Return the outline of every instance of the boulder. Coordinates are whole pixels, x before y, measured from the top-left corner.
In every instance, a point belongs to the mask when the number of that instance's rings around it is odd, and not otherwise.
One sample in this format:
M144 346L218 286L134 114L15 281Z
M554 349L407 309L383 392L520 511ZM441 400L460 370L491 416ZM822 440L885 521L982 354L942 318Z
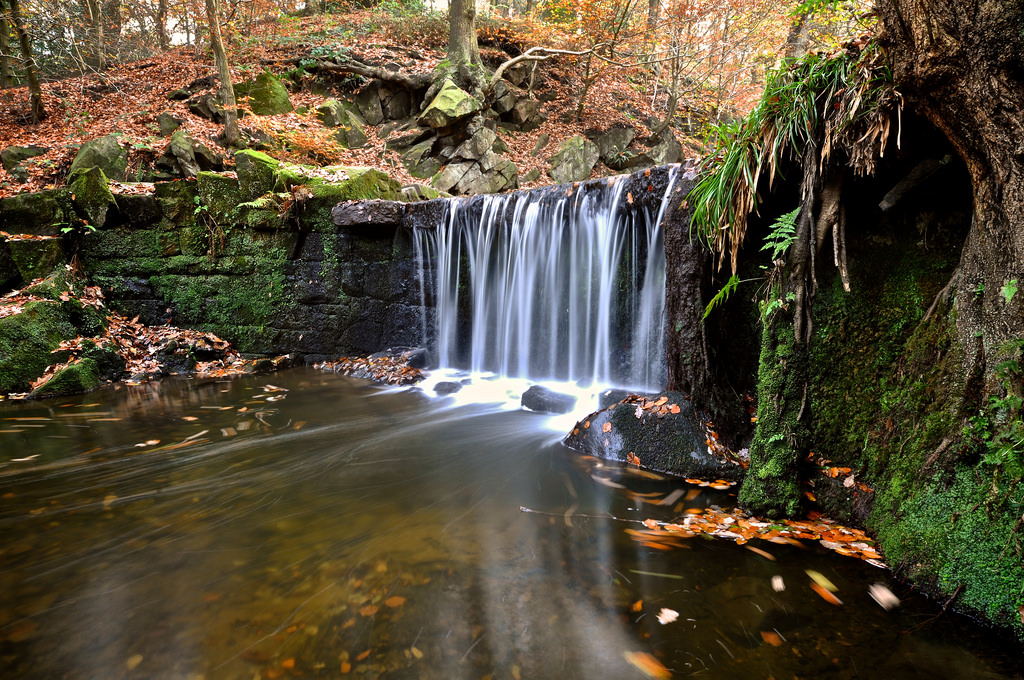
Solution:
M75 222L76 218L70 192L66 189L55 189L21 194L0 200L0 223L5 231L18 234L59 235L62 228Z
M236 153L234 158L242 201L251 201L273 190L276 182L276 177L280 164L277 160L260 151L244 150Z
M435 141L433 137L418 143L402 153L401 158L403 164L411 175L418 179L428 179L434 176L441 168L441 160L430 155Z
M252 81L236 84L234 88L235 97L241 107L248 108L254 114L260 116L268 116L288 113L294 110L286 89L280 79L268 70L260 74Z
M72 193L72 201L75 208L88 222L93 228L100 228L105 225L108 213L112 208L116 209L115 197L110 189L108 180L101 168L97 167L77 170L69 174L68 187Z
M75 361L60 369L46 382L32 391L29 397L36 398L41 398L85 393L99 387L102 383L96 362L89 358L84 358Z
M178 118L167 111L157 114L156 121L159 127L161 136L167 136L172 135L175 131L179 129L184 120Z
M332 123L329 127L336 127L338 131L334 134L334 138L342 147L351 149L363 147L368 140L364 130L366 123L352 106L339 102L332 112L329 118ZM327 119L324 125L328 125Z
M354 201L336 205L332 210L332 221L336 226L348 228L370 225L377 227L397 226L401 224L404 218L406 206L402 203L388 200L371 199L371 200Z
M201 171L219 171L224 169L224 157L206 145L194 141L192 148L196 163Z
M462 384L454 381L440 381L434 385L434 392L440 396L447 396L459 392L462 388Z
M472 136L456 148L454 155L464 159L478 160L488 153L493 152L493 148L497 137L494 131L484 126L480 126L472 135Z
M550 137L548 133L543 133L538 136L537 140L533 149L531 152L531 156L534 157L538 156L548 144L550 140Z
M498 155L489 150L478 160L461 160L447 164L431 183L436 190L457 194L468 195L484 193L496 193L518 187L518 169L513 162Z
M179 129L172 134L170 142L163 153L155 163L155 169L166 178L178 177L191 178L195 177L200 170L195 153L195 142L186 131Z
M0 318L0 393L21 392L30 390L30 382L41 375L51 360L51 352L64 340L70 340L78 335L78 331L71 322L64 306L48 300L28 302L19 314Z
M607 408L591 414L578 423L564 441L567 446L582 453L604 459L626 462L630 454L638 458L643 466L650 469L682 477L709 480L721 479L733 482L740 481L744 475L744 468L725 453L709 450L705 425L696 415L686 395L676 392L664 392L657 398L631 396Z
M446 192L441 192L434 188L420 184L410 184L402 187L400 194L399 200L408 203L433 200L439 198L448 198L452 196Z
M450 79L446 79L438 92L419 117L420 122L434 129L445 128L482 110L483 106L480 102L461 89Z
M512 111L518 101L518 98L512 88L504 80L500 80L495 84L494 93L494 100L490 109L500 116Z
M520 132L528 132L538 128L547 120L547 116L543 112L539 101L528 99L519 99L510 112L502 117L510 120Z
M393 121L406 119L413 114L413 104L411 96L408 90L400 87L393 89L385 85L378 86L378 92L382 113L384 120Z
M48 147L32 144L24 146L12 146L4 148L0 153L0 163L5 171L9 173L13 172L22 162L30 158L45 154L50 150Z
M521 179L524 182L534 182L539 180L541 176L541 172L540 169L535 167L522 176Z
M583 137L578 135L564 141L557 153L548 159L551 165L549 175L558 183L564 183L582 181L588 179L599 157L599 153L597 145Z
M384 115L381 103L378 81L374 81L362 88L356 96L355 104L362 119L368 124L372 126L379 125L384 121Z
M207 93L192 98L187 101L188 108L192 114L208 119L217 124L223 123L224 119L224 110L219 97L212 93Z
M510 67L503 72L502 77L514 86L521 87L529 78L531 73L531 69L536 66L525 62L520 62Z
M232 223L236 215L236 208L243 201L238 179L229 175L202 171L196 176L198 193L201 203L216 224L224 226Z
M603 133L598 136L595 141L597 145L600 160L613 170L624 170L628 165L628 161L634 156L627 149L635 137L635 129L630 125L623 123L616 123Z
M107 178L118 181L125 181L128 156L127 150L120 143L120 135L115 133L85 142L81 147L70 167L68 174L72 174L76 171L96 167L100 168Z
M556 392L543 386L533 385L521 397L521 405L529 410L544 413L554 413L559 414L572 412L577 400L574 396Z
M680 143L670 131L666 130L656 144L628 164L630 168L655 167L679 162L682 152L682 147Z

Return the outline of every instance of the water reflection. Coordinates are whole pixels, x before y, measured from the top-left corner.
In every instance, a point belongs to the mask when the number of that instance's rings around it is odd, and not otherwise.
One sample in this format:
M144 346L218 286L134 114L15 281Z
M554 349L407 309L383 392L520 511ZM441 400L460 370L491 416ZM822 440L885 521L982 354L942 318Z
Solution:
M466 405L445 408L416 390L381 390L337 376L296 369L267 378L198 384L187 380L113 390L59 403L3 405L0 443L0 676L24 678L274 678L291 677L482 678L643 678L626 654L649 653L678 677L963 678L1013 677L1020 671L1013 647L998 647L956 618L917 598L904 585L890 584L905 603L888 613L869 600L868 586L889 576L874 567L812 547L766 545L776 562L723 540L693 538L674 551L655 550L629 540L619 519L672 518L672 508L639 503L595 476L641 493L673 491L678 483L640 478L566 452L536 414ZM805 569L819 570L839 587L840 607L825 603L808 588ZM704 490L687 507L732 504L732 496ZM662 626L655 617L663 607L679 612L679 620ZM783 644L768 644L761 632L775 632ZM771 577L781 575L787 590L774 591Z

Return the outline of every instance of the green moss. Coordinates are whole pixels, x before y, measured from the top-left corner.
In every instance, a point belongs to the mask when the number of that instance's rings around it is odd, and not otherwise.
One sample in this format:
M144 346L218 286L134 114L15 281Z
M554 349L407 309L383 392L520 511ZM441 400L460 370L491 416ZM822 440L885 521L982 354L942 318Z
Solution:
M273 190L275 185L277 172L280 164L277 160L262 152L250 150L244 150L236 153L234 157L242 201L252 201Z
M61 266L65 263L65 255L62 241L60 239L26 240L9 241L8 245L11 258L23 281L29 281L49 275L56 267Z
M739 495L739 503L754 512L772 518L793 516L799 511L800 497L798 460L807 441L806 428L798 418L805 410L805 386L807 378L806 350L796 344L792 326L786 313L781 312L764 328L758 376L758 418L756 432L750 447L750 466Z
M115 198L109 187L108 179L100 167L77 170L69 176L68 186L72 193L72 198L74 206L84 217L90 225L96 228L102 227L106 221L107 214L111 207L115 206Z
M198 194L198 187L195 181L174 181L172 182L159 182L154 185L157 200L160 204L164 218L160 226L164 229L173 229L180 226L195 223L195 199Z
M236 208L242 201L242 193L240 189L239 180L225 174L210 172L200 172L197 176L197 185L202 213L209 217L218 226L225 228L232 224L236 217Z
M32 193L21 194L0 200L0 221L5 232L16 234L59 235L63 227L72 225L77 222L71 199L71 192L66 189L55 189Z
M264 71L252 81L238 84L234 86L235 95L239 102L250 109L256 115L263 116L287 113L293 110L287 91L281 81L269 71Z
M47 301L28 302L21 314L0 318L0 389L1 393L28 391L30 381L41 375L51 360L50 352L58 346L61 341L76 337L78 333L68 316L63 305Z
M32 397L39 398L88 392L100 386L102 382L96 362L89 358L84 358L61 369L49 380L31 393Z

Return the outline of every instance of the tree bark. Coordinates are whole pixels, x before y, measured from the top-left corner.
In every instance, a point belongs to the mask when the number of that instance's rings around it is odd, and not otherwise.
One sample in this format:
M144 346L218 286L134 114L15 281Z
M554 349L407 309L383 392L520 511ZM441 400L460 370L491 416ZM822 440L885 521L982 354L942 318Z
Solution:
M882 40L890 56L896 80L910 107L941 129L968 166L974 197L972 224L954 280L958 338L965 351L965 374L968 379L981 379L991 387L992 375L1007 340L1024 337L1024 294L1013 295L1007 285L1011 280L1024 285L1024 4L1017 0L880 0L878 7L884 29Z
M104 31L103 8L101 0L86 0L85 5L85 10L89 20L89 36L91 44L91 63L88 65L98 71L104 69Z
M222 41L219 23L219 9L217 0L205 0L206 10L210 34L210 39L221 85L221 98L225 113L224 145L228 148L235 146L238 142L240 135L237 119L237 105L235 100L229 62Z
M458 68L470 64L478 66L482 63L480 57L475 25L475 0L452 0L449 7L450 17L450 30L447 56L453 67Z
M12 62L13 62L10 40L11 28L10 24L6 16L0 16L0 89L4 89L12 87L14 83L14 78ZM2 8L2 2L0 2L0 8Z
M161 50L165 51L170 48L170 40L167 29L168 13L168 0L159 0L157 8L155 20L156 24L156 34Z
M31 42L21 14L20 0L7 0L13 25L18 38L22 54L24 69L30 95L30 115L33 123L37 123L44 119L46 115L42 100L41 86L37 76L35 63L31 48ZM3 7L3 0L0 0L0 7Z

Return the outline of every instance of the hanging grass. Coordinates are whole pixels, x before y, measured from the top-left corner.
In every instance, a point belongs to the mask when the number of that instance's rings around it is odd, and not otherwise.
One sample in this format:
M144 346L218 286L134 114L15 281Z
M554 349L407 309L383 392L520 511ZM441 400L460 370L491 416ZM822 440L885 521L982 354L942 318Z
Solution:
M713 130L714 151L700 165L697 181L687 197L694 210L690 229L718 253L720 267L728 253L732 274L737 271L738 253L744 239L748 216L758 208L757 187L764 174L770 190L784 160L800 158L810 142L819 149L819 164L824 169L838 153L857 174L872 174L888 143L894 114L898 131L902 97L896 89L883 52L874 40L862 40L836 55L810 54L770 71L761 100L745 120L718 126Z

